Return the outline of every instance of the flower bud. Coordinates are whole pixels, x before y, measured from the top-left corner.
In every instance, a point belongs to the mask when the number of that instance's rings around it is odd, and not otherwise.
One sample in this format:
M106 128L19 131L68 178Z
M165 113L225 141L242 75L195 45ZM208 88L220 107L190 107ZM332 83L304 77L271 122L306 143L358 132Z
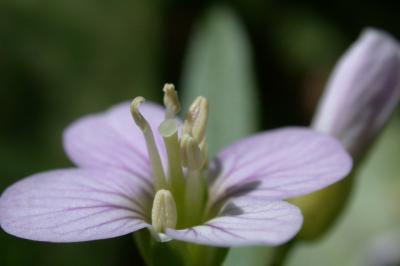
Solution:
M355 159L359 159L382 128L397 104L400 97L400 43L382 30L368 29L363 32L361 36L344 55L336 66L330 79L311 126L318 130L334 136L339 139Z
M312 124L313 128L338 138L353 157L356 163L360 160L373 140L378 134L388 119L400 98L400 44L385 32L367 28L362 34L358 41L345 53L335 68L319 106ZM343 211L348 201L354 182L355 170L351 175L337 183L322 190L290 200L301 209L304 216L304 224L297 238L303 240L313 240L322 236L334 223Z

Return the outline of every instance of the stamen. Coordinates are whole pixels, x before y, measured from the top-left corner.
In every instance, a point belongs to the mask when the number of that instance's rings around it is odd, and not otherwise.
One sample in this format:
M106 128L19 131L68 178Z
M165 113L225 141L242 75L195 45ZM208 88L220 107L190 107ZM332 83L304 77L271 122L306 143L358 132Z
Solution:
M151 220L154 231L158 233L163 233L166 228L170 228L175 229L177 222L177 211L175 201L173 196L170 191L162 189L162 190L157 191L154 198L151 216L152 220Z
M142 97L137 97L132 101L131 108L131 113L135 123L139 126L143 133L145 138L146 144L150 159L154 178L154 183L156 191L160 189L167 188L167 185L162 164L160 157L154 138L153 133L149 124L139 111L139 105L146 100Z
M147 122L139 111L139 107L144 101L145 103L145 98L140 96L135 98L134 98L131 104L131 113L134 120L136 124L140 127L142 131L148 130L149 127L148 122Z
M205 159L205 161L203 167L203 168L207 168L208 164L208 145L206 141L206 138L204 138L202 142L199 144L199 148L202 154Z
M169 169L169 184L174 196L178 198L177 201L179 204L181 201L179 197L182 199L182 195L184 188L184 179L182 170L181 165L181 160L180 147L178 137L178 122L174 119L167 119L161 123L158 129L160 133L163 137L168 157Z
M185 226L192 226L201 223L205 204L207 191L205 181L201 173L207 161L207 146L205 140L205 134L208 117L208 103L206 98L202 97L197 97L190 107L185 119L183 129L183 135L181 141L181 146L182 162L183 166L187 168L187 176L185 189L184 212L184 222Z
M204 178L201 175L202 168L204 167L206 160L204 154L200 148L197 140L188 134L183 134L181 141L182 161L184 166L187 167L187 176L185 189L184 208L184 222L185 226L191 226L200 223L202 218L203 210L206 194L206 186Z
M204 157L204 153L202 152L196 139L194 138L189 134L184 134L182 137L181 141L181 145L182 163L184 167L186 167L190 170L199 170L203 167L206 160L206 157Z
M170 84L166 83L163 89L164 93L164 96L163 101L167 110L166 115L166 119L173 118L175 118L175 115L179 112L181 107L180 106L179 99L177 93L173 84Z
M205 97L199 96L195 100L190 107L185 119L183 129L183 133L187 133L192 135L199 143L204 139L208 117L208 102Z

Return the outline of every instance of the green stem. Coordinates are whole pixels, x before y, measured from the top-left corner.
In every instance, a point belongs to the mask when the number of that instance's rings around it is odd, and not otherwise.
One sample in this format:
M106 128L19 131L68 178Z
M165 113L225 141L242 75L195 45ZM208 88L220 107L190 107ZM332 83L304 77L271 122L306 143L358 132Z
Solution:
M226 256L229 249L225 248L219 248L201 245L187 243L187 252L185 253L186 257L185 266L201 266L205 265L210 266L221 266Z
M178 241L173 241L166 243L156 241L151 235L147 229L143 229L134 233L134 238L138 249L147 266L163 266L167 264L177 266L187 266L184 262L184 257L185 253L183 252L185 249L186 243Z
M295 246L296 242L297 243L296 239L293 239L285 244L276 248L273 254L273 256L271 262L268 264L266 265L271 266L280 266L285 265L286 259L287 261L288 256Z
M152 257L151 247L152 243L151 244L152 240L149 231L145 229L136 232L132 235L136 244L137 247L143 259L147 266L149 266L153 265L151 257Z

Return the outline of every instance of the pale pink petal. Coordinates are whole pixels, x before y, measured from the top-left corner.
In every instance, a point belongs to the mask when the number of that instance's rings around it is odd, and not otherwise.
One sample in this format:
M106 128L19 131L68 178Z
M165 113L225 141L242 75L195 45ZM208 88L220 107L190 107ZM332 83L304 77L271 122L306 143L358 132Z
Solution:
M118 105L105 112L86 116L76 121L65 130L64 135L64 149L69 157L77 166L87 168L107 168L109 167L123 169L137 176L151 178L151 172L150 163L143 134L134 122L131 116L130 109L130 103L126 102ZM161 138L158 133L157 129L159 125L164 118L165 112L161 106L150 103L143 103L140 109L144 116L149 122L152 128L163 159L165 153Z
M268 199L284 199L302 195L321 189L345 177L351 169L352 161L350 157L339 142L330 136L305 128L286 128L262 133L242 140L228 147L219 154L217 159L213 163L213 168L220 174L212 186L211 201L215 201L230 195L242 192L250 193L254 196L258 196Z
M147 226L149 208L151 201L152 188L145 182L139 178L123 172L114 171L110 172L104 171L73 169L63 169L36 174L14 184L5 191L0 198L0 225L6 232L19 237L33 240L55 242L73 242L109 238L127 234Z
M300 229L302 222L302 215L298 208L283 201L268 201L247 197L241 197L232 200L225 205L220 215L204 224L187 229L179 230L167 229L166 234L174 239L212 246L228 247L250 245L279 245L284 243L293 237Z

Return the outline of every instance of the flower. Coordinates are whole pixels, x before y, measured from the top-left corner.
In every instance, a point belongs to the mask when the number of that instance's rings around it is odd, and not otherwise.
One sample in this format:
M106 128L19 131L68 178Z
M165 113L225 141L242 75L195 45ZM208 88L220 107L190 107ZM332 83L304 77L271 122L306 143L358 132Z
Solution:
M384 31L373 29L365 29L359 38L343 56L336 66L331 77L312 123L314 129L333 135L339 139L354 158L360 157L366 150L384 126L400 99L400 43Z
M67 128L64 135L64 145L65 151L78 168L56 170L35 174L16 183L7 189L0 198L0 225L7 232L16 236L33 240L56 242L72 242L111 238L146 228L160 241L174 239L212 246L277 245L289 240L299 231L303 218L298 208L282 200L306 194L332 184L347 175L351 168L351 158L334 138L305 128L286 128L258 134L239 141L221 151L214 160L208 162L205 130L208 116L208 104L204 97L197 98L191 106L183 123L176 116L180 108L174 85L166 84L164 98L165 109L153 103L145 103L142 97L135 98L132 103L122 103L103 113L90 115L80 119Z

